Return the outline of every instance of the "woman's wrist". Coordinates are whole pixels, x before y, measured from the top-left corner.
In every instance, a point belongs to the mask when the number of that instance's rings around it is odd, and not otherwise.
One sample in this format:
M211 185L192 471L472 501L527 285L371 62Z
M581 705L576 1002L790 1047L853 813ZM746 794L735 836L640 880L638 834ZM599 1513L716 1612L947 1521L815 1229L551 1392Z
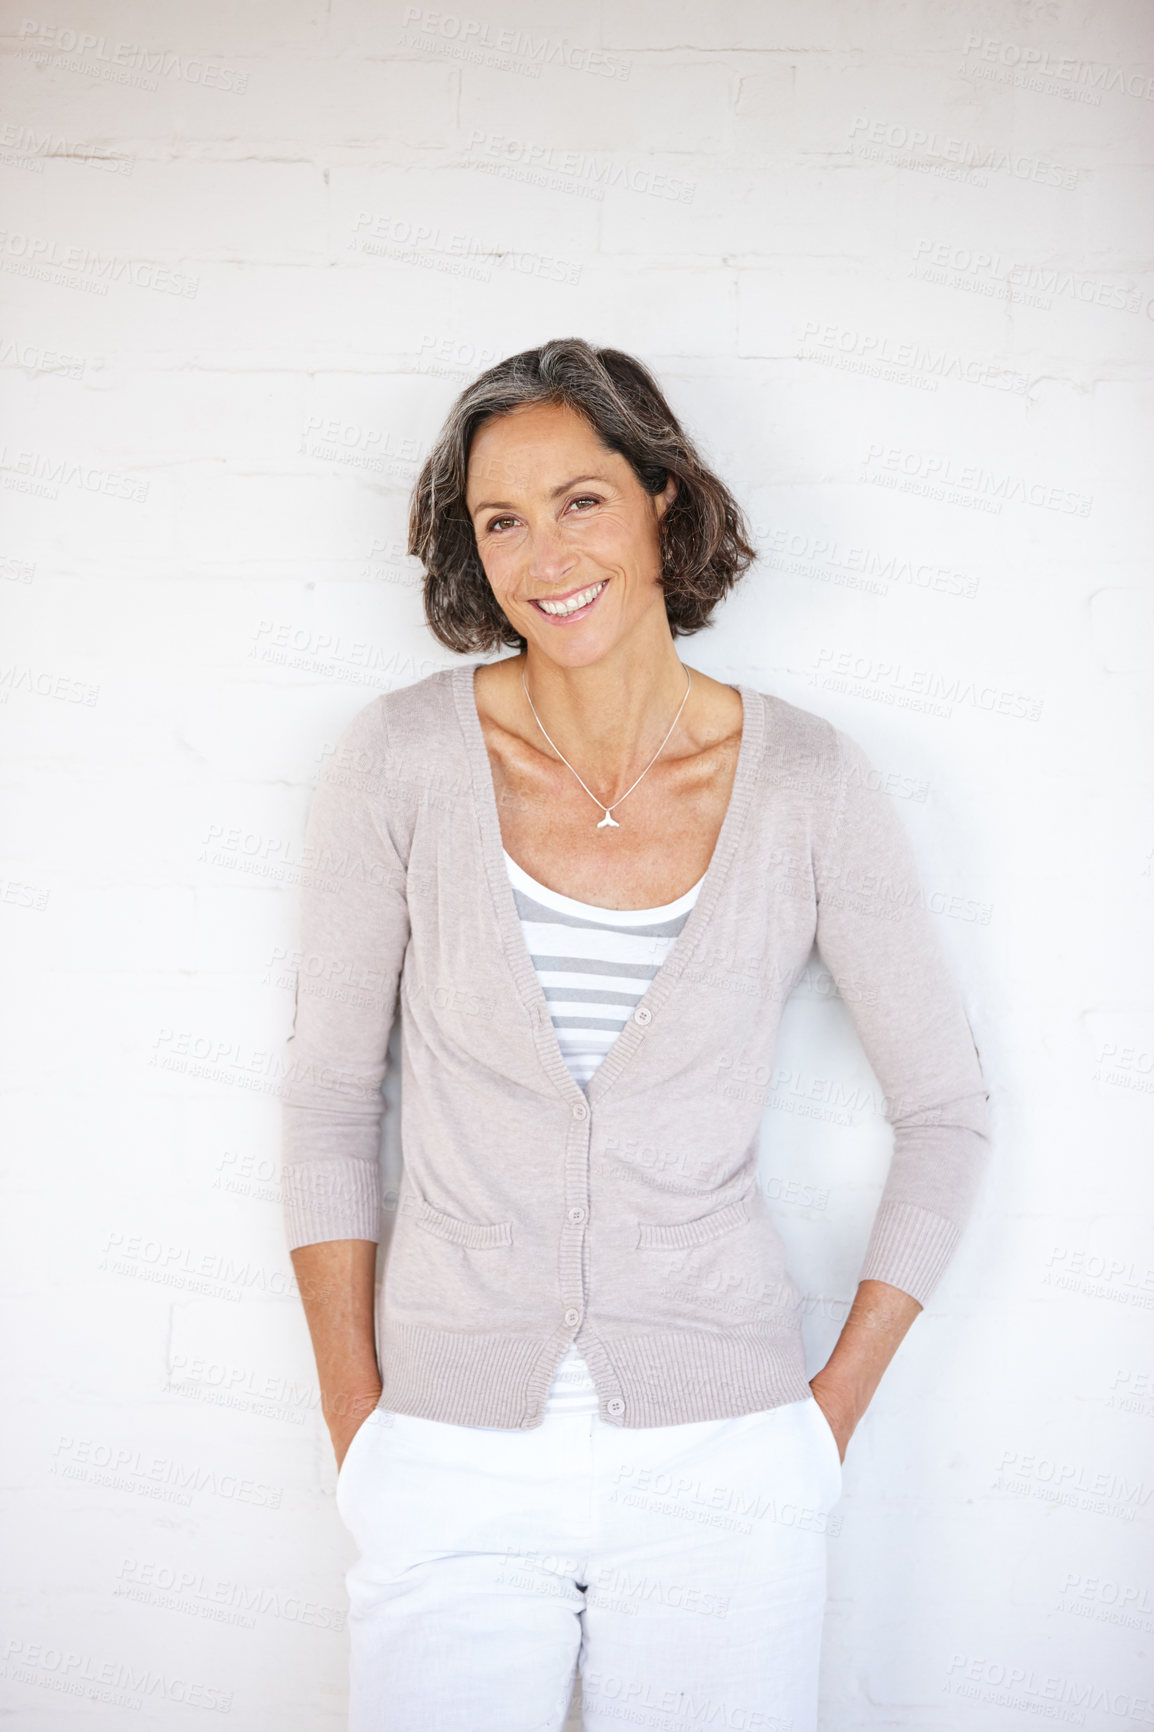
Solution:
M877 1382L861 1377L860 1368L854 1367L850 1354L843 1354L839 1364L832 1359L811 1380L811 1390L820 1395L821 1405L833 1409L848 1420L852 1425L856 1425L868 1407Z
M350 1430L355 1430L379 1403L382 1391L382 1383L377 1379L375 1383L367 1383L356 1388L337 1391L323 1391L321 1399L322 1413L331 1435L341 1435Z
M834 1379L827 1378L824 1372L819 1372L810 1382L811 1392L821 1409L834 1434L843 1458L850 1439L864 1412L864 1407L859 1405L852 1389Z
M843 1328L826 1365L810 1381L811 1390L830 1421L843 1451L854 1430L864 1415L877 1388L903 1337L922 1308L919 1302L900 1289L883 1282L870 1280L861 1282Z

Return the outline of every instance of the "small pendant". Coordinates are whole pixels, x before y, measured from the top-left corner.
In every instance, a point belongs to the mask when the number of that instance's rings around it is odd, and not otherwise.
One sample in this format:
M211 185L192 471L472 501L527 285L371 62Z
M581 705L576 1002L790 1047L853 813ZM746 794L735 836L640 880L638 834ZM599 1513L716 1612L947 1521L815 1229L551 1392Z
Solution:
M610 827L621 827L612 818L610 809L606 809L604 818L598 823L597 828Z

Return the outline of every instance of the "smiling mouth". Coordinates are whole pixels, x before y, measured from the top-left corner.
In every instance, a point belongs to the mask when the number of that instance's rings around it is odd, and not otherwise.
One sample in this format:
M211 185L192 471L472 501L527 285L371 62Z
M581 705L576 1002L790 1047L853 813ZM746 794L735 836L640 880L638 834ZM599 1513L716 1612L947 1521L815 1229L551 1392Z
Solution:
M590 608L607 585L606 579L575 592L561 600L551 600L547 598L533 598L532 604L548 617L556 619L567 619Z

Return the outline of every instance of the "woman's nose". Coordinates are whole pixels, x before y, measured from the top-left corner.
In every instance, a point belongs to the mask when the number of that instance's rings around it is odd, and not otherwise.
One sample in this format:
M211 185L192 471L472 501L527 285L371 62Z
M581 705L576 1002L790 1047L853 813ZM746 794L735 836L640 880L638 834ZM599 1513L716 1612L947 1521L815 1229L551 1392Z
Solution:
M565 578L575 565L577 556L572 548L567 546L559 527L551 521L532 528L529 545L529 575L534 582L555 584Z

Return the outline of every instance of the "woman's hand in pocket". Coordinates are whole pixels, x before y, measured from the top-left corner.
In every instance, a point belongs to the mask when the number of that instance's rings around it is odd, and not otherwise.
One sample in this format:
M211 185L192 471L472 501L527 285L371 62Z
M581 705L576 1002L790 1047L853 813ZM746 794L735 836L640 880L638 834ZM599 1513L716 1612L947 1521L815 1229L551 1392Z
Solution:
M366 1391L329 1398L324 1405L324 1412L335 1454L339 1473L349 1448L360 1427L379 1404L383 1386L379 1386L373 1391Z
M810 1382L811 1391L828 1422L843 1462L850 1437L863 1417L885 1371L910 1326L922 1309L922 1303L904 1290L884 1281L868 1278L860 1281L852 1306L827 1363Z
M822 1385L820 1372L810 1383L811 1392L822 1412L835 1440L840 1460L843 1465L848 1444L858 1421L859 1416L854 1413L849 1403L828 1382Z

